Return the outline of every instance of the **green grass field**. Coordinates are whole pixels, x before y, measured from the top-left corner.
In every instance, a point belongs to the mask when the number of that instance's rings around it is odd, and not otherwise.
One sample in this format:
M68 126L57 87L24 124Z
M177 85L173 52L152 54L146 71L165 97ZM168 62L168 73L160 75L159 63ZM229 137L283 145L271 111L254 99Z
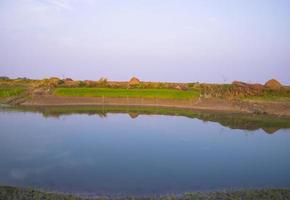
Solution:
M101 88L56 88L54 91L54 95L63 96L67 96L90 97L112 97L127 98L125 97L134 98L152 98L173 99L189 99L198 98L200 94L201 93L197 90L191 90L185 91L170 89L121 89Z
M24 88L16 87L0 87L0 98L5 98L15 96L22 94L25 90Z

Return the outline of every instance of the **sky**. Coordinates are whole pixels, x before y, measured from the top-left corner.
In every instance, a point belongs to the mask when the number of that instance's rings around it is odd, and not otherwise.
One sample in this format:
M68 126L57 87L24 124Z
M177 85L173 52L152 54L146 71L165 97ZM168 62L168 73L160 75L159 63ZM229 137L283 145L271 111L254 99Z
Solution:
M97 80L101 77L106 77L110 80L129 80L133 75L144 81L205 82L231 82L235 80L263 83L269 79L274 78L285 84L290 84L290 0L136 0L6 0L0 0L0 76L42 78L57 76L63 78L67 77L83 80Z

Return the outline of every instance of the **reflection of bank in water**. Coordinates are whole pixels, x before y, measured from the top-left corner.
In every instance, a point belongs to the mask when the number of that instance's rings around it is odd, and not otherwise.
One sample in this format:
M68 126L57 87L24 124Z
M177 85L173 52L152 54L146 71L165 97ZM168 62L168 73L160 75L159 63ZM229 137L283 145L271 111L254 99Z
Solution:
M279 128L272 128L268 127L270 128L262 128L266 133L271 134L272 134L279 130Z
M102 118L106 118L108 113L119 113L128 114L132 119L136 119L140 115L159 115L178 116L182 116L194 119L199 119L205 121L216 122L220 124L225 127L233 129L237 129L253 131L255 130L262 129L267 133L271 134L274 133L280 129L286 129L290 128L290 118L273 116L269 115L253 114L228 113L226 112L214 112L186 109L177 108L155 107L127 106L56 106L44 107L2 107L1 110L16 110L24 112L36 112L40 113L45 117L55 117L57 118L64 115L82 114L89 115L97 115Z
M130 112L128 113L131 118L134 119L138 117L139 115L139 113L135 112Z

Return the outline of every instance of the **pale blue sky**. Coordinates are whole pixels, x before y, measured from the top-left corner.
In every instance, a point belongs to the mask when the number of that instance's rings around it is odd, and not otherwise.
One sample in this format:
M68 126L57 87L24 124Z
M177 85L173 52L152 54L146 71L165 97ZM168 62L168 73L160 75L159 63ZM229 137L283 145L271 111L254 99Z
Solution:
M136 0L0 0L0 75L5 75L13 77L24 76L34 78L41 78L53 76L66 77L77 79L98 79L103 76L111 80L127 80L133 75L138 77L142 80L163 81L206 82L229 82L236 80L262 83L271 78L277 78L286 84L290 84L290 0Z

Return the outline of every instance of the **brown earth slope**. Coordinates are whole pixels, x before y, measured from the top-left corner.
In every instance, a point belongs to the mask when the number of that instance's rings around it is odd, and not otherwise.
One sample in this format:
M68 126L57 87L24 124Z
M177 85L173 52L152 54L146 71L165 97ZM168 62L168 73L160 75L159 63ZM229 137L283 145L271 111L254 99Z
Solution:
M88 105L104 105L145 106L167 107L186 108L204 110L218 111L233 112L244 113L267 114L281 116L290 116L290 102L279 102L246 100L242 101L234 100L229 100L214 98L206 99L204 98L200 98L196 100L176 100L168 99L146 98L115 98L93 97L65 97L50 95L36 95L19 104L25 106L65 106L69 105L73 106Z

